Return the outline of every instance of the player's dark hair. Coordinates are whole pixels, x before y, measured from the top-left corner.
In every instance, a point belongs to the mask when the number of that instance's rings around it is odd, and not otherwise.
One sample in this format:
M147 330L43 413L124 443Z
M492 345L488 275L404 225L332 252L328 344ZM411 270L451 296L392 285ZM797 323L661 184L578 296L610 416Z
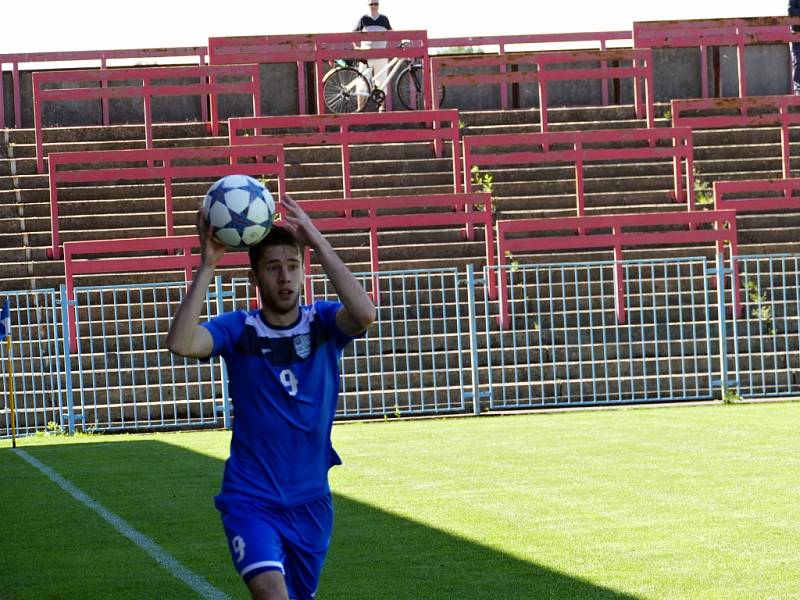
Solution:
M294 237L289 231L282 227L273 226L267 236L257 243L249 247L248 251L251 268L256 272L258 263L268 247L283 245L291 246L297 249L302 262L304 254L304 245L294 238Z

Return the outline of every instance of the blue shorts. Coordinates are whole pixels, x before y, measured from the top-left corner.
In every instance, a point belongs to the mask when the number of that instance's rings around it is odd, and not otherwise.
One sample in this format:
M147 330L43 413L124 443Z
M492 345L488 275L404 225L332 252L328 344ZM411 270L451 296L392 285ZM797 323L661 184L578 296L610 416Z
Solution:
M258 574L272 570L278 570L284 575L290 598L294 600L311 600L316 592L324 561L330 542L333 523L333 506L330 494L302 505L290 508L281 508L260 504L252 499L222 494L215 498L215 504L221 515L234 566L246 583Z

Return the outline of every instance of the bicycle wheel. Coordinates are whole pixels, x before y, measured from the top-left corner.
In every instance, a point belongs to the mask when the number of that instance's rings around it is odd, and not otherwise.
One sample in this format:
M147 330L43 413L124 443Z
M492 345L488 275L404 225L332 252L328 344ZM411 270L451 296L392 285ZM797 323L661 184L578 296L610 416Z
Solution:
M343 67L330 70L323 79L323 93L325 104L332 113L346 113L359 112L364 109L370 96L371 87L368 81L358 70L348 67ZM359 108L359 97L363 99Z
M399 76L396 83L396 92L401 103L407 110L420 110L424 108L423 66L418 64L414 64L403 70ZM438 107L442 107L445 95L445 90L444 86L439 86L437 91L438 97Z

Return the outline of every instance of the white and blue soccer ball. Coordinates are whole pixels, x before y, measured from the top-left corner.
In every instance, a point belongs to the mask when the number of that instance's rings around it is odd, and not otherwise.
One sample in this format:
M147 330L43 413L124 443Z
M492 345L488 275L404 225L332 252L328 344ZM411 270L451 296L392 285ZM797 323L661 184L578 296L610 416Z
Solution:
M209 189L203 201L202 210L214 238L231 249L244 249L262 240L271 229L275 210L275 203L268 189L254 178L244 175L228 175L215 182Z

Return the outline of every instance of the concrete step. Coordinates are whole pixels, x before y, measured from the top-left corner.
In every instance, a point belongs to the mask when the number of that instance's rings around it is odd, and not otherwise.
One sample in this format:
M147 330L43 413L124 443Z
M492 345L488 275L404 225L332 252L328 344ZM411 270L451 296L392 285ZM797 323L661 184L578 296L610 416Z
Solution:
M648 126L645 120L611 120L607 121L576 122L556 123L548 123L548 132L579 131L611 129L643 128ZM530 124L509 124L474 126L465 127L461 135L513 134L532 133L541 133L541 125L537 122Z
M73 152L141 149L145 149L145 141L122 141L113 140L109 141L68 142L52 143L44 143L44 149L45 157L54 152ZM189 138L183 139L154 140L154 148L203 147L227 145L227 138ZM36 151L34 146L16 146L15 155L18 159L35 158ZM20 173L34 173L36 170L28 171L29 165L25 163L18 168ZM45 158L45 172L49 166Z
M594 106L588 107L550 107L548 111L549 121L553 123L622 120L630 120L635 119L635 110L633 105L617 105L605 107ZM521 124L534 122L539 123L539 112L537 108L527 109L491 110L473 111L460 111L460 119L468 126L476 126L498 124ZM668 108L670 104L655 104L656 114L661 114Z
M693 129L693 139L695 146L723 145L727 146L736 145L759 144L781 144L781 129L776 126L765 126L763 127L727 128L711 129ZM789 138L792 145L800 140L800 127L792 126L789 130Z
M76 142L100 140L112 138L123 140L145 140L145 126L141 124L126 125L63 127L48 127L43 130L45 142ZM209 136L204 123L154 123L153 128L153 140L190 137L195 138ZM33 128L26 129L9 129L9 140L11 144L35 144L35 132ZM220 122L220 136L227 136L227 122Z

